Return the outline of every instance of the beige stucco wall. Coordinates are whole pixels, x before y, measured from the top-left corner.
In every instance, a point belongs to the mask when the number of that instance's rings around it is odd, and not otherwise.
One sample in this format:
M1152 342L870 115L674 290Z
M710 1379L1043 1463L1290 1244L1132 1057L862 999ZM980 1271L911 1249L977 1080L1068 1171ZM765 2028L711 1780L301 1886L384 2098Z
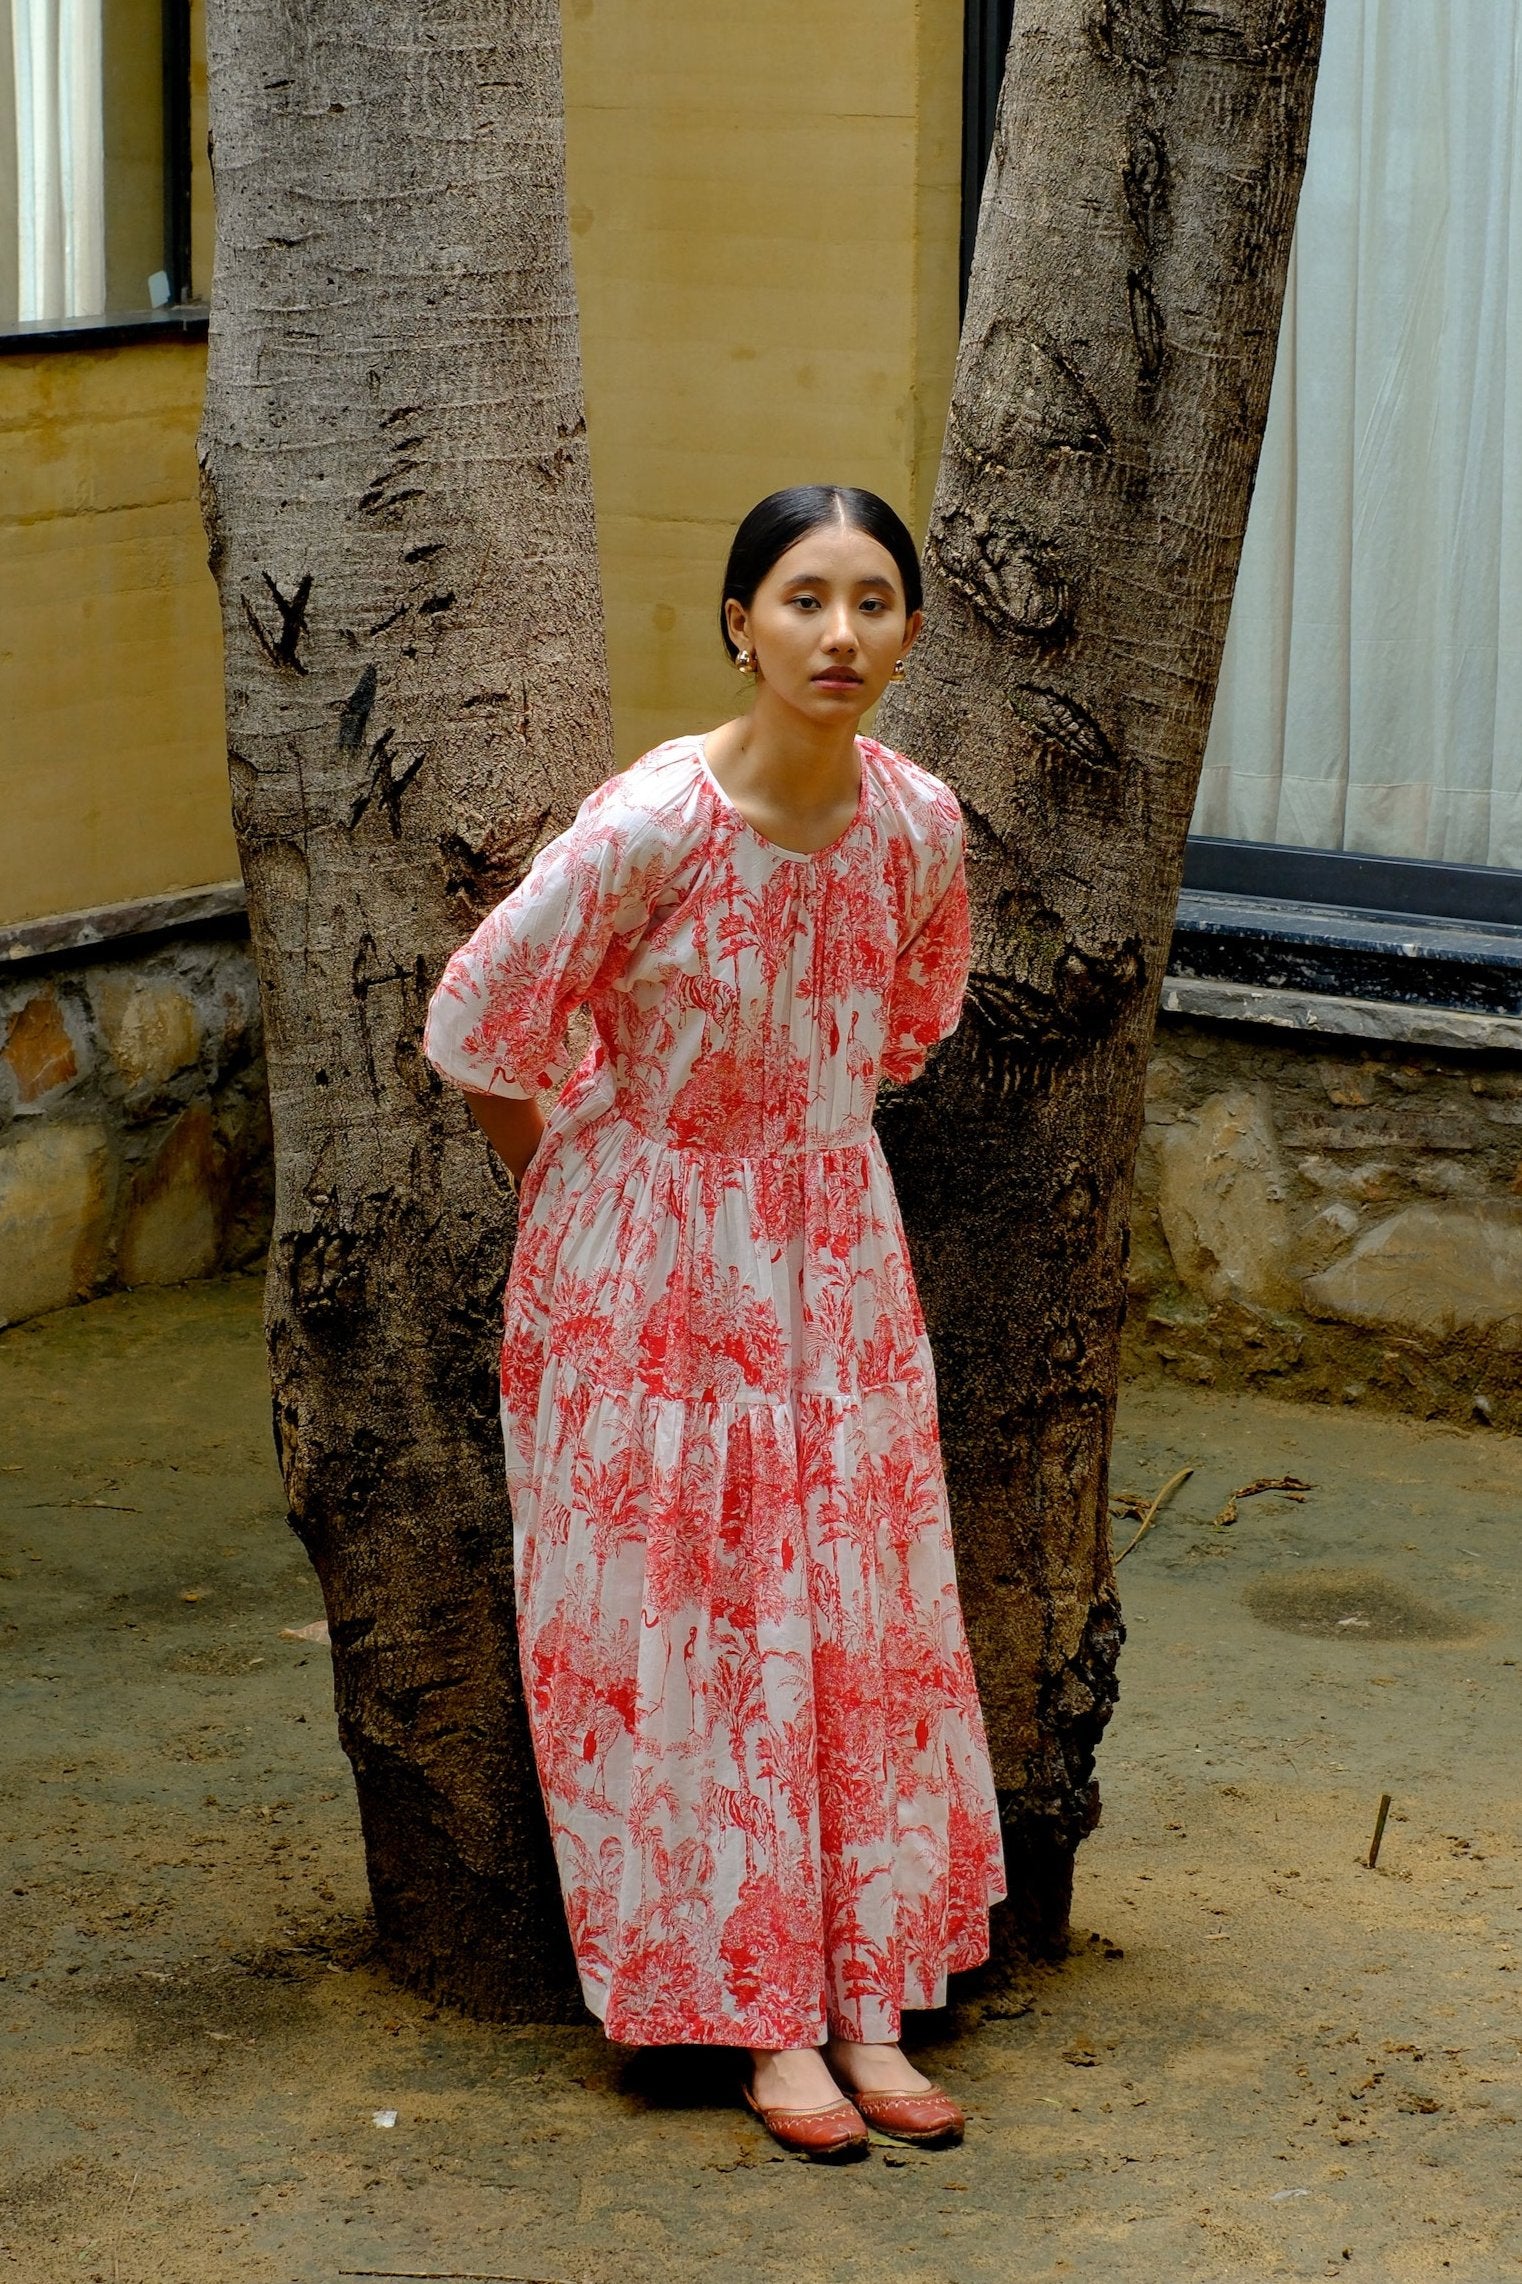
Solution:
M799 479L867 483L923 528L955 350L961 11L947 0L845 0L825 18L802 0L761 0L745 8L703 0L565 0L569 194L578 276L620 760L678 729L719 719L736 704L736 681L716 641L715 593L733 523L767 489ZM203 349L157 344L0 358L0 918L2 923L223 880L236 874L222 755L218 618L196 510L193 442L204 376ZM203 162L194 209L197 285L205 289L211 200ZM195 149L204 152L204 81L197 70Z
M237 875L223 755L218 611L197 510L194 441L204 384L205 349L194 343L158 341L145 345L0 357L0 862L0 924L226 880ZM205 146L202 0L193 0L193 282L202 294L209 284L211 193Z
M0 816L0 923L235 877L237 869L222 756L219 627L195 498L194 438L204 380L204 352L199 345L156 341L152 345L0 357Z
M661 737L722 718L736 706L736 678L717 641L716 595L729 539L741 514L769 489L798 480L860 483L884 493L921 532L955 357L962 9L943 0L847 0L823 13L808 0L741 6L706 0L564 0L569 185L619 755L624 762Z

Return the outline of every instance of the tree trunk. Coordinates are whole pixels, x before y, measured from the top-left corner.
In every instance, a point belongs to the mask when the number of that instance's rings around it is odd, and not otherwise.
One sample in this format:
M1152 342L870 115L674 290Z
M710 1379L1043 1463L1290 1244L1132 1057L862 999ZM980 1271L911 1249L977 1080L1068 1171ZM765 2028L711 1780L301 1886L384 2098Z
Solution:
M1094 1751L1114 1701L1121 1628L1108 1544L1107 1493L1132 1170L1141 1126L1146 1065L1268 396L1320 43L1323 0L1022 0L1011 45L926 556L928 624L905 687L884 709L883 734L957 787L967 815L975 948L967 1019L925 1081L884 1106L883 1120L936 1351L959 1566L1006 1823L1012 1897L1000 1940L1009 1951L1052 1952L1065 1938L1075 1847L1098 1817Z
M211 108L217 200L215 299L202 447L206 525L224 613L230 778L266 1022L277 1166L276 1223L266 1302L275 1423L293 1523L316 1565L330 1617L340 1737L353 1765L379 1935L390 1962L411 1983L496 2017L562 2017L575 2006L573 1971L523 1715L513 1635L509 1518L496 1420L494 1319L513 1226L509 1190L455 1096L419 1055L426 1000L446 957L612 764L564 181L558 21L554 0L210 2Z

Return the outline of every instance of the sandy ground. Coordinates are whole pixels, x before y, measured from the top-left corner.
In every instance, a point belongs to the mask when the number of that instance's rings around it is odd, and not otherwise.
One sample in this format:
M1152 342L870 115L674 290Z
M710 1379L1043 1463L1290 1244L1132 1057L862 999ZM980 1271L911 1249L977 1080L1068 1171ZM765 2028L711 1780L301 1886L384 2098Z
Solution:
M1124 1406L1114 1483L1146 1493L1190 1461L1198 1471L1122 1570L1130 1632L1120 1710L1103 1751L1104 1825L1080 1856L1073 1957L996 2012L967 2007L929 2022L928 2061L969 2104L968 2144L949 2154L882 2148L849 2172L806 2167L777 2153L715 2075L684 2081L581 2030L501 2031L419 2004L366 1962L363 1883L345 1767L332 1736L326 1652L281 1637L320 1608L282 1509L271 1456L254 1281L121 1296L14 1329L0 1338L7 1710L0 1732L2 2145L0 2278L130 2284L317 2284L352 2275L491 2276L611 2284L759 2277L836 2284L1315 2278L1502 2280L1522 2274L1522 1968L1518 1839L1522 1444L1488 1435L1183 1391L1133 1388ZM1273 1493L1243 1501L1234 1526L1210 1523L1234 1487L1289 1472L1315 1485L1302 1504ZM1380 1791L1396 1797L1378 1871L1361 1868Z

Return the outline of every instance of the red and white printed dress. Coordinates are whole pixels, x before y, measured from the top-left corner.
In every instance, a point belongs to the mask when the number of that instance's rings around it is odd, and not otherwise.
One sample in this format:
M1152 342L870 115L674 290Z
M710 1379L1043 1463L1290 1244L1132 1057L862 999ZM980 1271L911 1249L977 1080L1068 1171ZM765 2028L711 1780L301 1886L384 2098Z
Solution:
M717 786L697 737L667 743L600 788L448 965L429 1009L426 1055L463 1088L520 1098L562 1087L522 1189L519 1236L506 1296L502 1399L524 1675L536 1752L584 1994L611 2037L631 2043L723 2043L769 2049L898 2037L901 2009L942 2003L947 1974L986 1957L988 1906L1005 1892L994 1790L957 1594L937 1431L933 1372L891 1181L871 1121L879 1079L908 1080L958 1020L969 956L960 810L944 784L864 738L856 820L825 850L799 855L762 839ZM592 1017L591 1050L563 1087L568 1019L582 1005Z

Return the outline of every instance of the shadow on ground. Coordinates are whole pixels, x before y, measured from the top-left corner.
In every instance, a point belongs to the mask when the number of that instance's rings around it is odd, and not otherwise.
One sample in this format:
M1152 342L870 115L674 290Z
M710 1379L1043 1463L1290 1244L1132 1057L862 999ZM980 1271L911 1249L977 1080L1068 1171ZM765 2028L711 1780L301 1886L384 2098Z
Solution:
M1144 1498L1184 1464L1197 1470L1121 1571L1129 1630L1121 1707L1103 1752L1105 1821L1080 1858L1073 1958L1009 1999L927 2022L927 2056L972 2112L966 2148L938 2155L883 2146L865 2167L824 2173L784 2159L734 2103L721 2060L686 2085L666 2057L629 2057L587 2030L498 2030L413 2000L370 1963L351 1791L333 1733L326 1651L281 1635L320 1614L315 1587L285 1523L271 1455L255 1283L236 1278L170 1293L127 1294L13 1329L0 1338L5 1594L0 1799L8 1872L0 1930L0 2062L6 2076L0 2274L32 2284L316 2284L356 2275L486 2276L622 2284L765 2278L795 2284L946 2284L1352 2277L1493 2283L1522 2273L1517 1819L1521 1445L1489 1435L1174 1389L1132 1389L1124 1406L1113 1483ZM1234 1525L1212 1521L1240 1485L1286 1474L1315 1488L1243 1499ZM1362 1868L1380 1791L1395 1795L1378 1870Z

